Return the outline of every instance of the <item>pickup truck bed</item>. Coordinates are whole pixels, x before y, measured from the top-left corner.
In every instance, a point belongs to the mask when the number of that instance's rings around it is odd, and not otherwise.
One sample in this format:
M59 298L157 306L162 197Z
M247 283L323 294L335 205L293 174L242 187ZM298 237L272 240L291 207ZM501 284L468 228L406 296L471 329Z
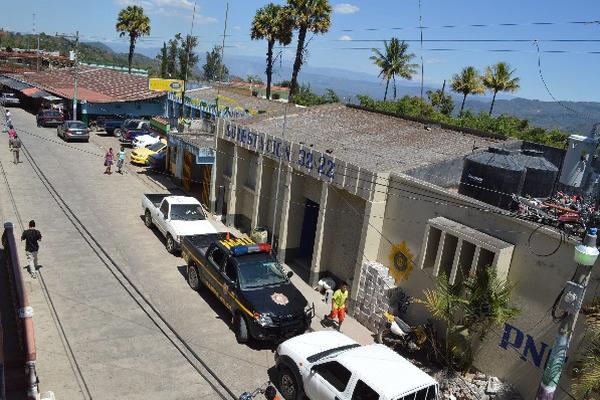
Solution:
M183 236L181 246L186 249L187 252L197 259L204 259L206 255L206 251L211 243L221 240L226 239L227 233L225 232L218 233L201 235ZM229 235L233 238L235 236ZM188 254L185 251L184 254Z
M170 196L170 194L144 194L145 197L157 207L159 206L164 198Z

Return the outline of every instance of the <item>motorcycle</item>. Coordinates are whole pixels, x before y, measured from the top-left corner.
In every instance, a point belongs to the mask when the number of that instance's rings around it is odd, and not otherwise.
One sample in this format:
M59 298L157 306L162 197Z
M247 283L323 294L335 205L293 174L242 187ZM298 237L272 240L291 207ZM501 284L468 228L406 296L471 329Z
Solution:
M266 399L276 399L278 398L276 390L274 386L272 386L271 382L267 382L267 383L251 392L244 392L239 396L238 400L252 400L256 398L259 394L264 394Z
M395 350L400 349L404 349L412 353L423 349L430 338L433 331L433 326L432 322L428 320L426 324L422 325L411 326L400 318L386 311L383 317L383 323L376 335L376 342L383 344Z

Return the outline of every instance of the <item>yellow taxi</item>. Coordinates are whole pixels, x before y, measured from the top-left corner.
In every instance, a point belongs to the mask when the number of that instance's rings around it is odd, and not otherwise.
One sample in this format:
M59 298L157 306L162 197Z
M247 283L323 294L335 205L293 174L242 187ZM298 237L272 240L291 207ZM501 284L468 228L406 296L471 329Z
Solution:
M162 140L147 147L138 148L131 152L131 162L135 164L143 165L147 164L150 156L156 154L166 151L167 143L165 139L160 139Z

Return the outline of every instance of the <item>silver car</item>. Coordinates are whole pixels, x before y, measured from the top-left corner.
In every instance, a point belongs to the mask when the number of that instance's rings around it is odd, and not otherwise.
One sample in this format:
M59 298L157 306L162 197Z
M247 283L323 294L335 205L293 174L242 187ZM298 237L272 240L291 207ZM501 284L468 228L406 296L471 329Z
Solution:
M57 127L57 135L62 138L66 141L73 141L73 140L89 142L89 129L84 122L80 121L72 120L68 120L62 124Z

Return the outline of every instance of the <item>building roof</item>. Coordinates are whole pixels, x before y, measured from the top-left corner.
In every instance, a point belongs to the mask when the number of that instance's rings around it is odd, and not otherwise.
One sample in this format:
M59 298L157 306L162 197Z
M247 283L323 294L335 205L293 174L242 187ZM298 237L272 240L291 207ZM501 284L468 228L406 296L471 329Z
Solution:
M303 109L296 108L288 111L286 119L285 139L307 146L313 147L321 152L326 151L336 158L365 168L373 172L406 172L415 168L449 160L471 153L474 148L487 147L496 144L502 140L442 128L438 125L430 125L376 112L367 111L339 104L330 104ZM284 117L280 114L275 116L266 115L246 120L237 121L238 124L265 134L281 137Z
M226 105L233 108L238 108L242 110L246 110L252 115L265 113L269 115L273 115L283 113L285 108L285 103L276 101L270 101L265 99L252 96L250 91L243 88L229 87L207 87L186 91L186 97L195 98L206 102L213 105L218 93L219 99L219 105Z
M164 92L150 91L148 87L148 78L140 76L127 74L108 69L85 66L79 66L78 71L78 87L77 98L92 103L105 103L122 102L146 100L164 96ZM53 94L69 99L73 99L74 79L74 73L72 68L62 69L42 72L28 73L13 77Z

